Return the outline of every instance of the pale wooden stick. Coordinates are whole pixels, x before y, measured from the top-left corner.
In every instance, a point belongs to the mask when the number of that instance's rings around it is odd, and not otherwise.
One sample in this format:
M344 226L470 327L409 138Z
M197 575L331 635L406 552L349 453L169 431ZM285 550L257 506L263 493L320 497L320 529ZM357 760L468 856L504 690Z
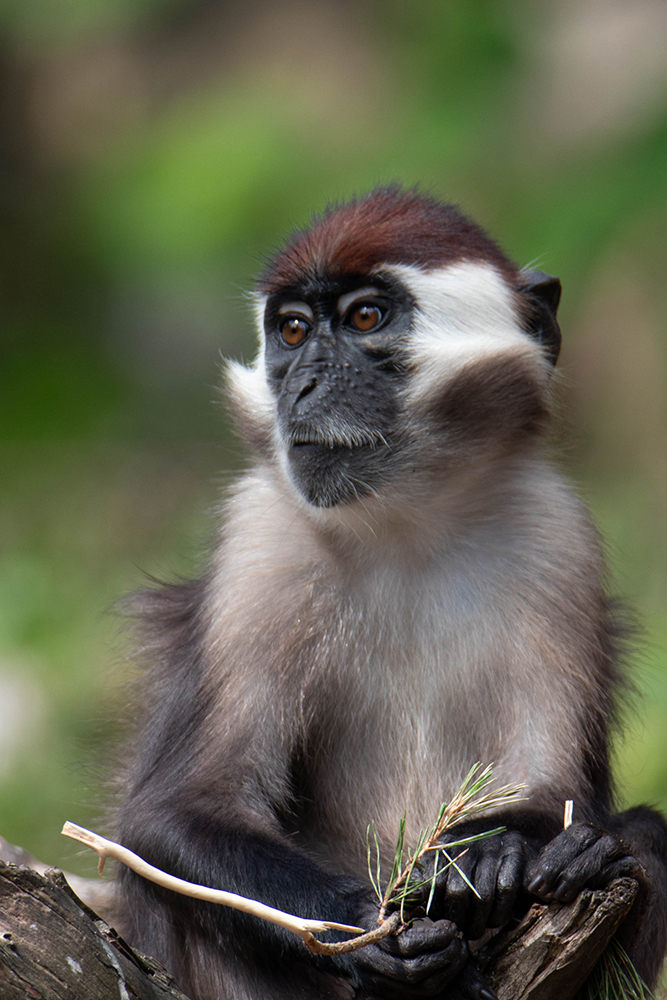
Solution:
M275 924L299 936L310 949L321 953L323 949L335 948L337 946L324 944L313 937L313 933L334 929L367 936L363 928L325 921L300 918L240 895L195 884L170 875L149 864L132 851L75 824L66 821L62 830L63 834L95 850L99 857L98 870L102 874L105 861L109 856L121 862L141 876L159 885L187 896L227 906L248 913Z
M565 829L569 828L572 824L573 820L573 800L565 800L563 828Z

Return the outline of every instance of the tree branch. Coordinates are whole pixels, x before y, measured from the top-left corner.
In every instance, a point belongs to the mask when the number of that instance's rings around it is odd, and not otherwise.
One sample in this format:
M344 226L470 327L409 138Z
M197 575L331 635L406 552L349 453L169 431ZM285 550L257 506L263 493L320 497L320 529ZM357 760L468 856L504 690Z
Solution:
M0 863L0 996L5 1000L20 1000L46 998L50 1000L129 1000L188 1000L168 974L156 961L134 951L103 921L75 896L61 872L50 868L44 877L32 869Z
M5 1000L46 999L55 1000L145 1000L187 1000L160 964L134 951L88 907L77 898L60 871L50 869L44 877L31 869L0 863L0 996ZM618 879L603 891L585 891L571 904L533 905L516 929L501 932L477 954L501 1000L574 1000L635 899L637 884L633 879ZM352 940L333 947L348 950ZM321 948L329 947L313 939Z
M362 928L324 920L305 919L266 905L258 901L230 892L195 884L171 875L151 865L132 851L95 833L70 822L66 822L63 827L62 834L82 843L96 851L99 859L98 870L101 874L105 861L109 857L116 859L146 879L180 894L225 906L245 912L275 924L299 936L310 949L319 953L327 953L325 949L329 947L313 938L314 933L330 930L340 930L367 937ZM388 929L378 937L386 936L392 931Z
M623 919L631 909L638 890L638 883L629 877L614 880L605 890L585 890L570 904L534 904L518 926L512 931L502 932L488 945L482 958L500 1000L571 1000L596 966Z

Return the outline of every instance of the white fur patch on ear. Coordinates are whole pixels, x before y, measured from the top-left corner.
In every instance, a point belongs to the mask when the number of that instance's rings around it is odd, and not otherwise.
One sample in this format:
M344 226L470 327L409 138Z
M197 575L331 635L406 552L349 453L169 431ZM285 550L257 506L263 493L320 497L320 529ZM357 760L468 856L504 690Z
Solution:
M235 361L226 361L227 397L230 411L240 434L250 449L259 456L270 458L274 449L273 439L275 424L275 402L269 390L264 373L263 357L260 357L252 367L247 367Z
M249 366L230 360L226 361L226 377L230 407L242 436L257 451L266 453L274 432L276 403L268 387L265 368L263 337L263 320L267 297L253 294L252 299L253 312L260 341L258 354L253 364Z
M241 399L247 412L257 412L258 417L274 420L275 403L268 387L265 368L263 325L267 297L256 293L251 294L252 310L259 339L259 349L255 361L249 366L228 359L226 363L226 374L228 387L234 403Z
M252 292L250 296L252 312L260 343L260 348L263 353L264 317L268 297L258 292Z
M413 398L427 397L432 390L442 388L443 381L454 375L466 364L510 351L533 355L538 364L541 357L539 346L522 330L514 303L514 293L491 264L479 262L462 261L437 270L425 271L412 266L398 265L384 269L394 274L414 296L416 305L413 321L413 333L407 349L416 369L410 393Z
M229 389L235 401L242 399L246 410L253 413L263 422L267 420L273 422L275 413L275 402L267 384L264 368L264 356L258 358L252 366L247 366L233 360L227 360L226 365L226 372Z

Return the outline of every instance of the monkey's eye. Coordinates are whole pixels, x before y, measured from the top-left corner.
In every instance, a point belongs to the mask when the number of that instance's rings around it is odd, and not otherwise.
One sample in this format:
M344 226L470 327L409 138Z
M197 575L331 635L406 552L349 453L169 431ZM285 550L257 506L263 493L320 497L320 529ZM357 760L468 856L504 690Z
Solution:
M285 320L280 327L281 338L286 345L293 347L298 346L305 340L310 328L309 324L304 320L298 317L292 317Z
M351 310L347 318L347 323L359 332L370 332L377 328L382 322L384 315L381 309L375 305L367 303L357 305Z

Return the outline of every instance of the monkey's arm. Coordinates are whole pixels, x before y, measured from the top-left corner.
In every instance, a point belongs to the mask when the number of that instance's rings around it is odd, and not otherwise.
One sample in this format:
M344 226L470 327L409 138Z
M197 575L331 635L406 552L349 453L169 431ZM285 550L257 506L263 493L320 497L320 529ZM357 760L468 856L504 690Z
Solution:
M314 970L349 979L356 988L386 1000L396 997L419 998L434 995L463 971L468 959L467 945L449 921L425 921L393 941L334 958L312 955L294 935L255 917L225 908L188 899L146 882L127 869L120 874L124 895L131 901L137 921L147 909L177 930L182 941L198 937L223 951L233 949L235 960L277 976L291 963L314 966ZM365 882L324 869L302 852L279 839L197 815L181 815L178 822L148 823L124 835L125 844L152 863L187 880L230 890L305 917L326 915L326 919L375 927L378 909ZM490 1000L493 996L475 970L465 973L465 996L471 1000ZM151 942L144 939L143 946L151 950Z
M661 815L645 807L639 807L620 814L600 814L594 823L575 823L566 830L555 833L558 823L554 816L527 811L493 816L492 821L479 819L457 828L457 837L501 824L507 827L506 832L477 842L456 863L478 892L477 896L454 866L439 876L431 916L453 920L469 940L480 938L485 929L503 926L513 916L525 910L534 896L547 903L553 900L569 903L583 888L603 888L617 877L630 876L639 881L640 889L635 905L617 935L643 979L650 985L655 984L667 943L667 825Z
M162 589L144 597L146 619L156 637L149 651L154 665L137 734L132 768L126 773L124 801L117 817L116 839L155 866L186 880L235 892L297 915L374 927L379 912L369 882L334 871L297 846L283 823L300 795L296 754L301 722L298 684L268 684L263 671L248 669L248 653L229 650L230 663L218 668L202 638L199 584ZM187 992L224 996L261 996L267 1000L304 996L339 997L329 980L361 991L372 980L374 996L383 997L398 989L416 998L434 993L433 976L449 981L467 961L467 947L452 925L425 927L402 942L405 951L394 954L380 947L334 958L313 955L296 936L248 914L186 898L148 883L123 867L118 873L124 905L123 931L139 948L163 961Z
M615 878L627 875L639 881L639 892L634 905L617 935L640 975L649 986L655 985L667 944L667 824L660 814L646 807L637 807L620 814L613 814L600 818L599 824L576 823L562 832L545 846L527 871L527 889L546 902L553 900L569 903L584 888L602 888Z

